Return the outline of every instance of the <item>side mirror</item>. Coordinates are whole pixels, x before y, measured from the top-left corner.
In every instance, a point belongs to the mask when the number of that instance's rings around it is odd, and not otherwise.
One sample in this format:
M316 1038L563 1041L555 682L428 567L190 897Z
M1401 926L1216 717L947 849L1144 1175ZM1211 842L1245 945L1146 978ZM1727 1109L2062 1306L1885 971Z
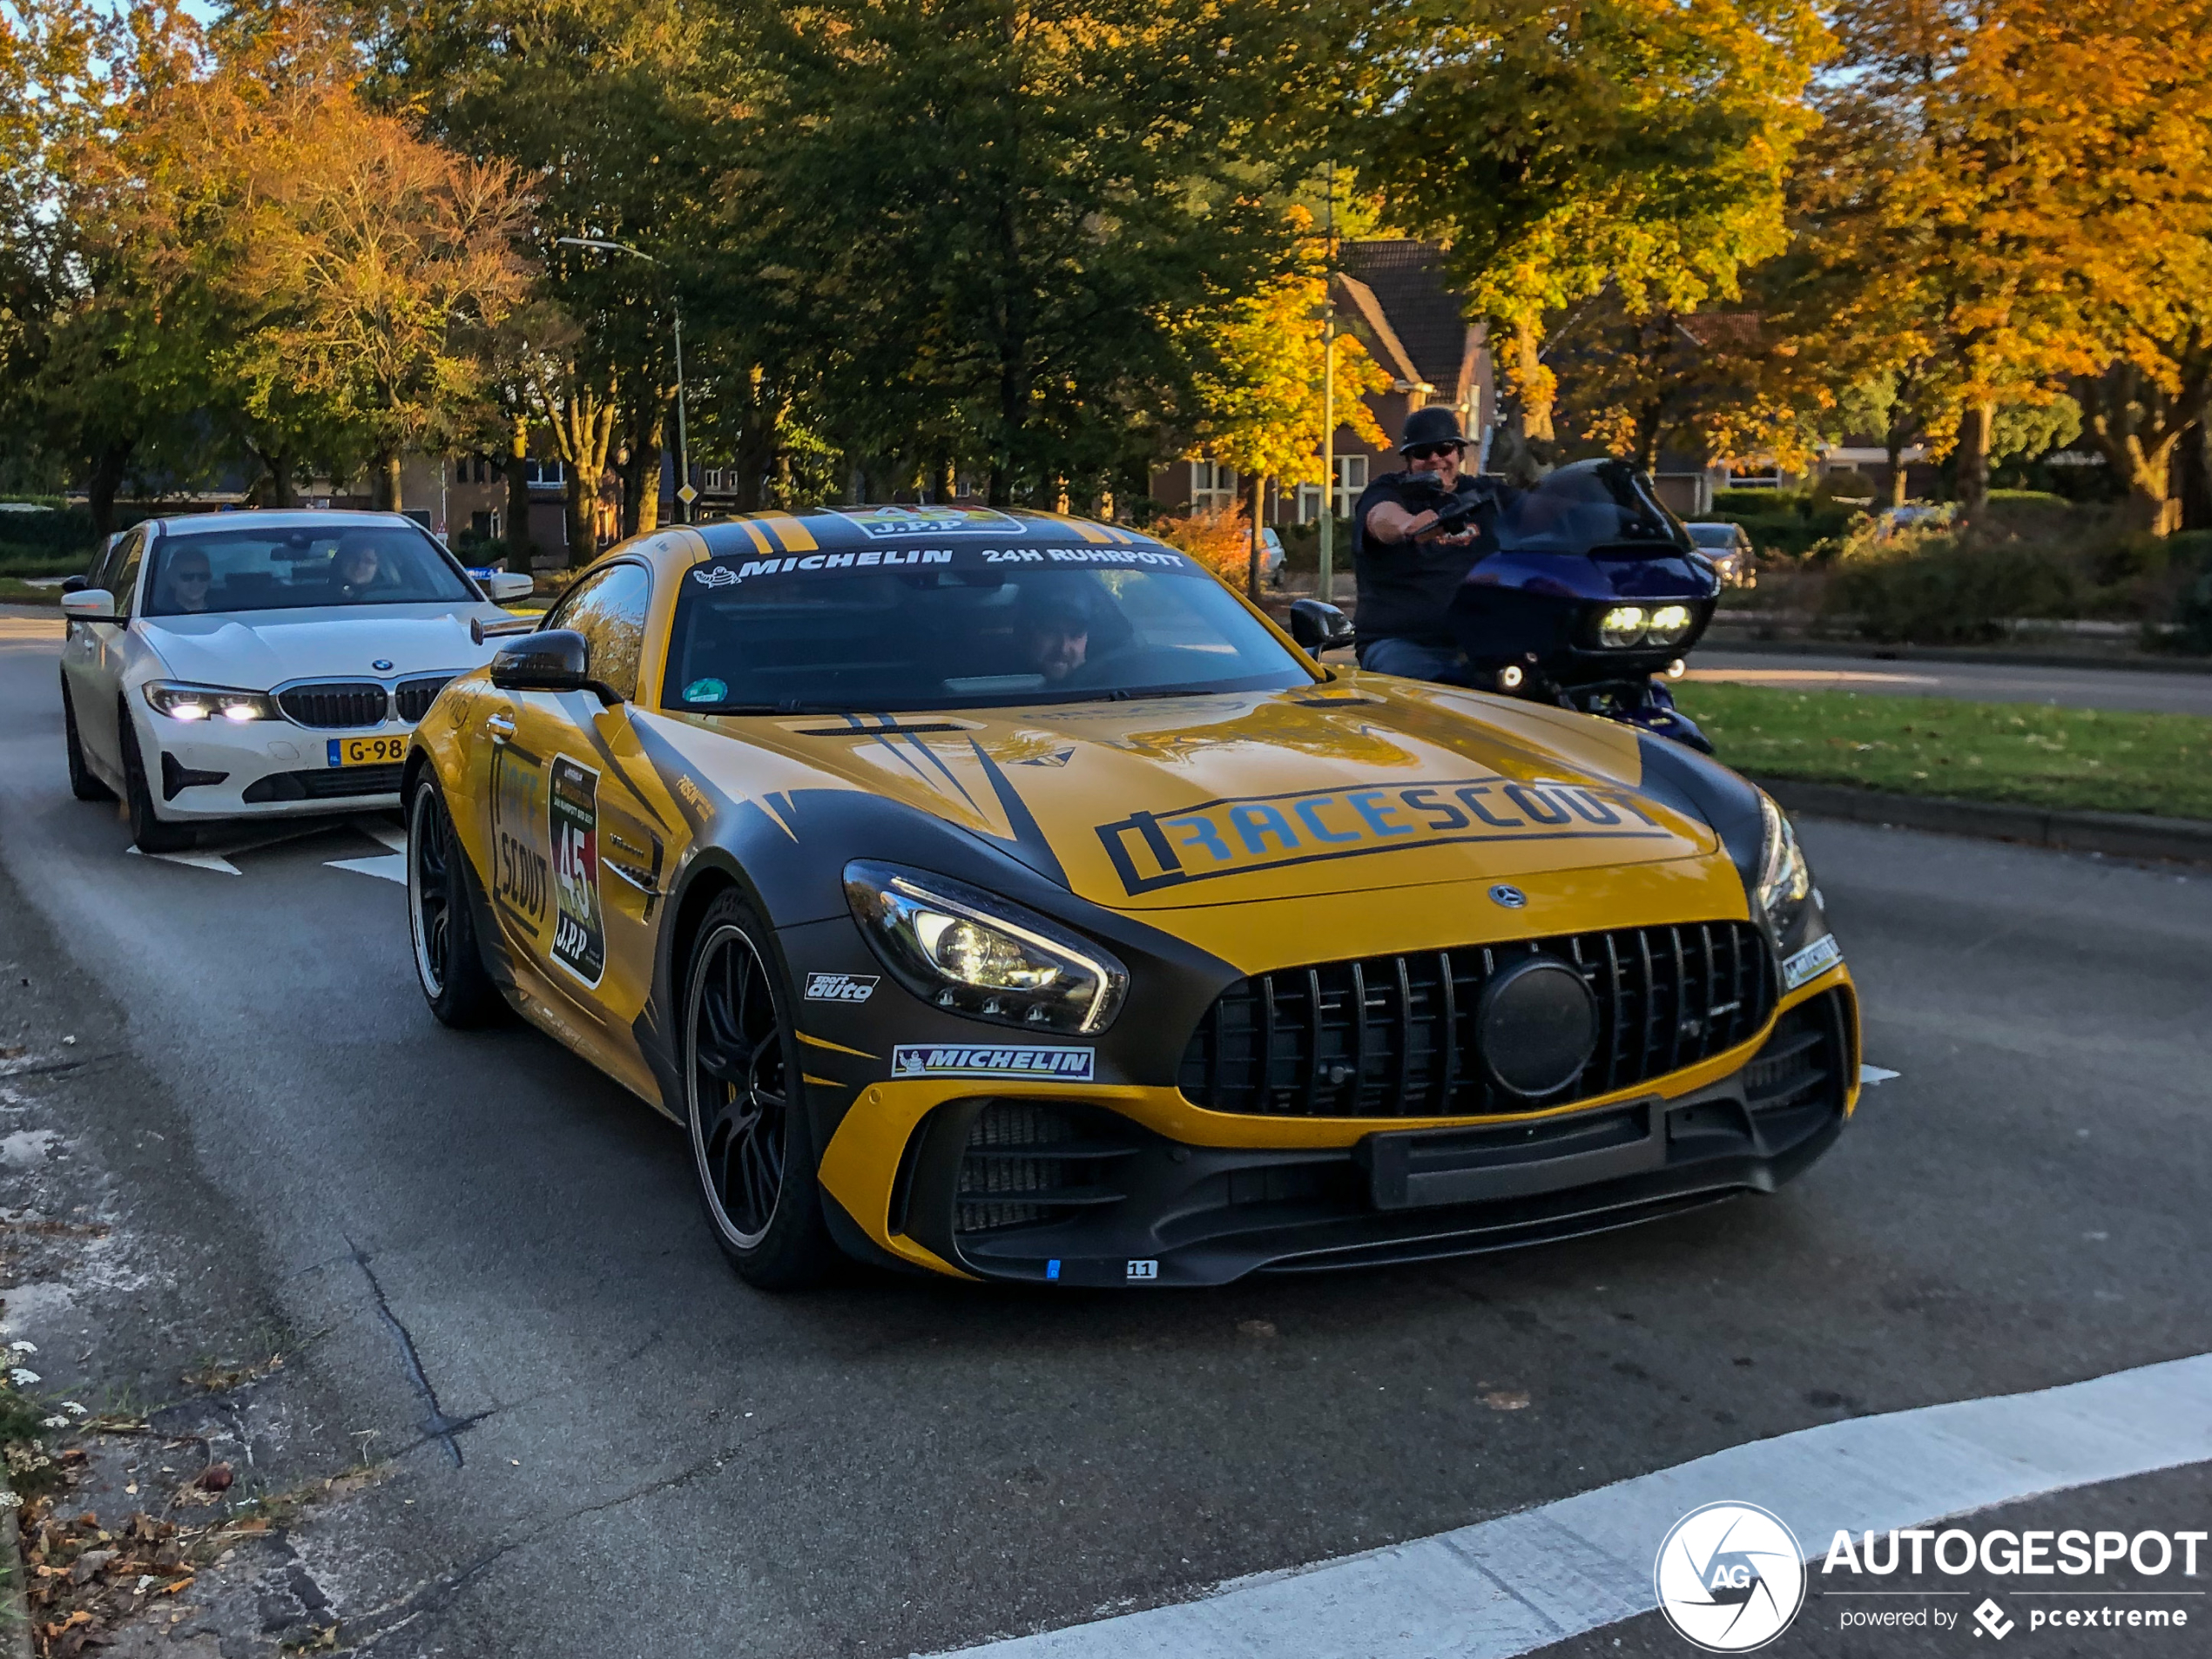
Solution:
M1311 655L1318 658L1325 651L1351 646L1355 641L1353 628L1341 610L1335 605L1312 599L1298 599L1290 606L1289 624L1293 640Z
M590 677L588 644L580 633L569 630L554 630L529 634L496 653L489 676L495 687L506 691L558 692L591 691L606 707L618 705L623 699L611 687Z
M535 590L534 577L527 574L505 572L496 570L479 579L479 584L491 601L500 604L529 597Z
M110 590L79 586L76 590L64 590L61 599L61 607L66 619L75 621L118 623L115 597Z

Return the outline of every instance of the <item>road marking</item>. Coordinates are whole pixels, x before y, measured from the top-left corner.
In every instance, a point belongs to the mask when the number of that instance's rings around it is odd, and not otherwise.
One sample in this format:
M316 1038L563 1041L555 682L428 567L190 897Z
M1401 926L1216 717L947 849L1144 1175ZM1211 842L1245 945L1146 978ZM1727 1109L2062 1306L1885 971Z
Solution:
M1694 681L1716 681L1784 685L1789 685L1836 683L1938 685L1943 682L1936 677L1885 671L1702 667L1689 670L1684 677Z
M174 864L238 876L243 873L226 858L210 853L144 853L134 845L125 848L126 855L147 857Z
M1863 1085L1875 1085L1900 1077L1902 1073L1863 1062L1860 1071L1860 1081Z
M1758 1504L1781 1516L1814 1561L1822 1558L1836 1531L1899 1528L2033 1496L2212 1460L2212 1354L2202 1354L2038 1392L1972 1399L1819 1426L1723 1452L1536 1508L1412 1542L1295 1569L1232 1581L1190 1602L968 1649L948 1659L1305 1659L1318 1653L1354 1659L1506 1659L1654 1609L1654 1556L1669 1527L1695 1507L1720 1500Z
M407 836L404 829L381 818L358 817L348 820L349 826L383 845L393 853L404 853L407 848Z
M395 853L354 859L326 861L326 867L384 879L405 886L408 880L404 853Z

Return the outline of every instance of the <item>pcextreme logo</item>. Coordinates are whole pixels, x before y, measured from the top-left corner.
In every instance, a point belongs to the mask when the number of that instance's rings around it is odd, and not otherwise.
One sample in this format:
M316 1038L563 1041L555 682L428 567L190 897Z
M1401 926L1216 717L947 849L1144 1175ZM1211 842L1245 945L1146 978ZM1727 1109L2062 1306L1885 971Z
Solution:
M1702 1506L1678 1521L1660 1545L1655 1568L1655 1588L1660 1609L1677 1634L1709 1652L1731 1654L1751 1651L1772 1641L1789 1627L1805 1601L1806 1581L1803 1554L1788 1527L1771 1513L1752 1505L1723 1501Z

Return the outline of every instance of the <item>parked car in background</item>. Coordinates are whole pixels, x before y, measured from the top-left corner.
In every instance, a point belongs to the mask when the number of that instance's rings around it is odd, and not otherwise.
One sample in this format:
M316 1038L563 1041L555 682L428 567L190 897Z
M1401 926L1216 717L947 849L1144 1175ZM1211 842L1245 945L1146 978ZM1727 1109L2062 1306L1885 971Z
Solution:
M1262 529L1261 577L1264 585L1271 588L1280 588L1283 583L1285 557L1285 550L1280 536L1275 529L1268 527Z
M1685 525L1697 548L1705 554L1725 586L1750 589L1756 586L1757 577L1752 543L1742 526L1730 522L1693 522Z
M425 529L400 514L320 511L251 511L151 520L110 541L88 576L68 578L62 602L69 629L61 659L66 747L71 789L79 799L125 799L134 842L143 853L174 852L192 844L196 823L241 817L387 807L397 805L401 762L412 729L445 682L483 660L470 624L510 620L496 602L528 594L529 577L498 574L474 580Z
M1901 529L1915 526L1934 528L1952 523L1956 512L1956 503L1915 502L1884 509L1877 516L1876 541L1887 541Z

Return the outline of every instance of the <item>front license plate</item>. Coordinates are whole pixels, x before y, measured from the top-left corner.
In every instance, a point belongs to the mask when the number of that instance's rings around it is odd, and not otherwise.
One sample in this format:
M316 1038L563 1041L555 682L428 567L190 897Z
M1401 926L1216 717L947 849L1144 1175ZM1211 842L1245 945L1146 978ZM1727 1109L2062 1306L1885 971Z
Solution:
M327 741L327 765L332 767L393 764L404 761L409 734L402 732L395 735L334 738Z

